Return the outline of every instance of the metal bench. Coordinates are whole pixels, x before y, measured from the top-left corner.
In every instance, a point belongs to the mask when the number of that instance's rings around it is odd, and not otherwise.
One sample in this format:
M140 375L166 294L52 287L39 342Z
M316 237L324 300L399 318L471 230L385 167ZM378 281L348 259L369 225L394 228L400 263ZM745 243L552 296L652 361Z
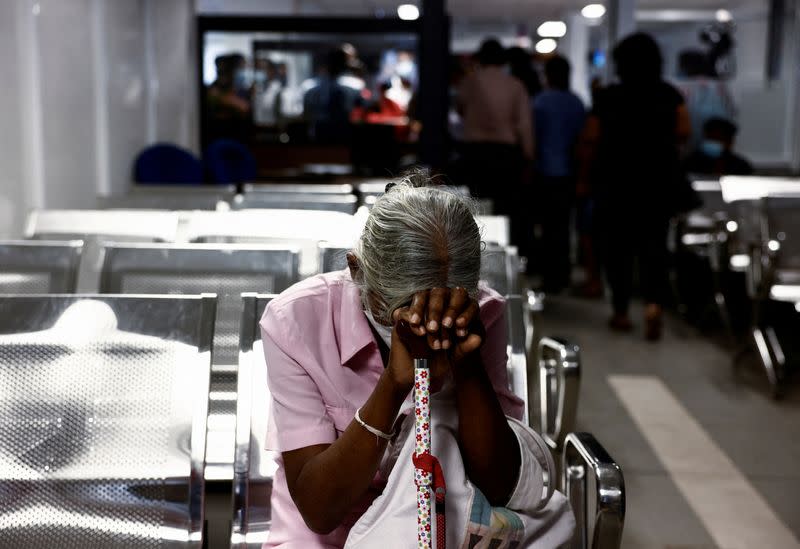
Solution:
M562 467L561 490L569 500L576 519L576 529L572 541L566 545L566 549L620 549L626 509L625 485L622 470L593 436L587 433L570 433L565 440L562 458ZM588 511L589 485L589 478L594 478L595 490L594 517L591 517L592 528L590 536L590 519Z
M777 333L768 302L773 301L791 303L800 313L800 194L796 197L767 197L758 202L762 233L760 246L754 248L749 268L749 287L753 301L752 338L771 387L774 397L781 397L787 374L787 357Z
M304 194L317 195L352 195L354 190L352 185L348 184L331 184L309 183L251 183L243 185L243 195L263 193L268 194L281 194L300 195Z
M75 293L83 245L83 241L50 242L38 241L0 241L0 293L10 294Z
M210 359L215 303L214 296L39 296L0 296L0 411L0 492L4 504L0 516L0 547L79 547L88 549L173 548L202 547L205 483L203 476Z
M236 194L236 187L231 185L146 185L139 184L131 186L127 194L98 198L98 206L105 209L140 209L163 210L216 210L220 203L230 203Z
M485 242L503 247L510 246L510 222L508 216L497 216L479 215L475 217L481 230L482 240Z
M236 448L234 468L233 505L233 524L231 538L231 549L259 549L265 541L271 525L271 499L273 478L277 468L275 452L266 450L266 436L268 428L271 398L267 382L267 371L261 341L259 322L267 305L274 295L248 293L242 295L243 306L242 310L239 363L238 395L236 414Z
M211 386L212 398L209 413L209 447L206 462L206 479L211 480L230 481L233 476L234 420L241 308L240 293L256 291L280 292L299 280L299 251L290 248L261 245L211 244L161 245L137 244L133 245L105 244L100 293L142 294L181 294L214 293L218 295L212 362Z
M234 515L231 545L233 549L258 549L266 540L271 524L271 499L273 477L277 468L275 452L266 450L266 435L270 419L267 413L270 403L266 369L258 324L269 301L276 296L271 295L243 294L242 332L240 341L239 386L237 409L236 449L234 491ZM571 549L619 549L624 515L624 485L620 468L592 436L584 433L563 434L561 490L569 497L578 524ZM509 380L512 391L526 401L525 414L530 424L535 423L532 394L536 387L525 357L522 297L508 295L509 363ZM589 546L587 532L589 521L587 517L588 476L594 474L597 497L597 513L594 519L594 543ZM561 420L562 431L570 421ZM549 348L558 349L560 345L546 344ZM575 354L572 362L578 362Z
M568 434L574 430L577 413L581 367L579 346L562 339L549 337L542 337L538 344L538 384L539 393L537 397L539 424L534 426L553 450L561 449Z
M358 201L355 195L299 193L253 192L239 195L234 198L231 205L233 209L279 209L302 210L313 210L339 212L352 215L357 211Z
M520 292L519 277L520 264L516 248L512 247L503 248L496 246L489 246L482 252L481 271L481 280L502 295L515 294ZM323 242L318 245L320 272L329 272L343 269L347 266L346 255L351 248L342 246L327 242Z
M171 242L176 239L179 222L179 214L175 212L148 210L34 210L28 217L25 232L25 238L44 240L86 240L103 238L118 241L149 242Z
M319 242L330 241L341 243L354 243L360 234L362 226L356 217L339 212L300 210L279 210L248 210L225 212L193 212L188 216L184 231L185 239L190 242L257 243L288 245L300 248L301 254L300 273L303 278L319 272L318 249Z

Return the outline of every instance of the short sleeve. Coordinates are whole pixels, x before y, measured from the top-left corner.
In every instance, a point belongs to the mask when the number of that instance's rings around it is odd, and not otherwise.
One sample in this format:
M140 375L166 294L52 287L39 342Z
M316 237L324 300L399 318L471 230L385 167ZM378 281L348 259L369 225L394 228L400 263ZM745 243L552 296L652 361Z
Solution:
M261 323L262 341L267 368L267 377L272 400L271 414L276 430L275 436L270 438L277 441L278 448L273 449L283 452L314 445L333 443L337 437L333 421L327 413L324 402L316 384L303 366L306 361L313 360L313 355L307 352L304 343L290 335L302 333L279 309L268 309Z
M506 416L516 419L522 419L524 408L524 402L510 391L507 366L508 362L507 348L508 342L505 307L505 301L497 295L491 297L481 304L480 316L486 331L486 340L481 350L481 356L484 367L490 379L501 406Z

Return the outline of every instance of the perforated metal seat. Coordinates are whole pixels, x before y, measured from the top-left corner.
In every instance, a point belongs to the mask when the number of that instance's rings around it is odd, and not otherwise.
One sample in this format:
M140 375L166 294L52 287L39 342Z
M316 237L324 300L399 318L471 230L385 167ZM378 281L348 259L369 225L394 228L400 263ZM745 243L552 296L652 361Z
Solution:
M214 185L144 185L139 184L132 187L126 195L98 198L98 205L103 208L110 209L140 209L163 210L216 210L220 203L231 203L236 193L236 186Z
M353 195L299 193L271 192L252 192L250 193L236 196L231 204L234 209L277 209L310 210L340 212L353 215L357 208L357 198Z
M26 238L46 240L84 240L104 238L119 241L148 242L171 242L175 240L178 232L179 216L176 212L144 210L35 210L28 217L25 233Z
M273 478L277 469L276 452L266 450L266 436L270 420L271 400L267 380L267 367L264 357L259 322L267 305L274 295L256 294L242 294L243 305L241 323L238 394L236 416L236 444L234 488L233 523L231 541L231 549L259 549L267 537L271 524L271 499Z
M56 293L74 293L77 282L77 276L83 249L83 241L53 242L27 241L0 241L0 294L33 294Z
M130 245L106 244L104 251L104 258L100 289L104 293L146 293L171 294L215 293L219 296L216 315L211 380L212 401L209 411L209 447L206 459L206 478L210 480L229 480L233 477L234 424L241 307L240 293L256 291L280 292L298 281L299 252L295 249L262 245L208 244L180 245Z
M0 546L34 548L52 547L82 549L202 547L204 493L203 464L211 344L215 303L214 297L92 296L0 296L0 534Z
M318 194L349 195L353 194L353 186L349 184L296 183L252 183L243 185L243 194L265 193L270 194L275 193L296 195L307 194L316 195Z
M503 295L510 294L517 294L521 292L519 277L520 267L520 259L515 246L502 247L490 244L482 251L481 264L481 280L485 281L488 285Z
M300 210L282 210L248 210L225 212L193 212L189 215L185 229L186 239L191 242L254 243L265 243L287 245L301 248L300 275L304 277L319 273L318 244L323 241L354 244L363 226L363 221L357 217L338 212Z

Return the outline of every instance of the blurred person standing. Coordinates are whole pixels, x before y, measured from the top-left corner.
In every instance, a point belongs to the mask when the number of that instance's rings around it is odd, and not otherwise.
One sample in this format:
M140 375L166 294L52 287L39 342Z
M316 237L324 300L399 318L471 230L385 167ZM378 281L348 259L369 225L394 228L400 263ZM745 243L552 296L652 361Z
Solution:
M507 54L510 74L519 80L524 85L530 100L533 101L538 94L542 91L542 87L539 75L534 67L529 53L521 47L515 47L508 49Z
M570 80L570 66L567 60L560 56L554 56L545 63L547 89L535 98L534 105L536 156L536 199L542 206L541 220L542 224L544 292L558 293L570 284L570 218L575 197L576 149L577 142L584 125L586 116L584 105L578 97L569 90Z
M663 58L656 42L647 34L637 33L627 37L614 48L613 57L619 82L599 92L583 136L590 168L582 173L591 173L591 188L595 200L594 221L598 234L606 276L612 293L613 315L608 325L614 330L631 331L629 308L633 290L634 264L638 260L638 277L645 304L645 335L648 340L659 340L662 328L662 307L669 294L667 237L669 219L675 213L683 181L678 149L690 133L689 115L681 93L662 79Z
M463 120L464 166L467 181L473 194L478 197L492 199L496 215L508 215L511 219L512 243L519 244L525 239L519 235L524 229L519 216L515 214L515 204L520 202L523 180L523 171L533 158L533 137L531 125L531 112L528 92L523 84L504 70L507 58L505 50L496 39L487 39L481 46L477 54L478 66L475 71L465 77L458 91L458 108Z
M205 123L207 127L204 133L208 143L221 138L232 139L245 142L249 135L251 123L251 84L247 82L246 61L243 55L235 53L218 56L215 60L216 78L205 90L205 105L208 115Z
M349 143L352 136L350 121L351 112L362 102L360 90L342 82L348 70L348 53L343 46L332 50L327 54L325 69L315 85L306 92L303 99L305 117L309 123L309 135L316 143L337 144Z

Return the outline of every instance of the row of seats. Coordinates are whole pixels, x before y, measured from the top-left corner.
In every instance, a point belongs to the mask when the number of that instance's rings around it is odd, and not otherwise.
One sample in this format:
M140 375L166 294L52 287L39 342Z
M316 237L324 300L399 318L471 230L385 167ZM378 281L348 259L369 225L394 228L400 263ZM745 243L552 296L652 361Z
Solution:
M746 315L749 319L745 329L749 336L748 346L742 350L756 350L775 397L779 397L784 390L790 356L784 351L784 344L776 331L776 304L785 303L784 311L793 307L800 313L800 179L757 177L724 177L718 180L696 180L692 185L703 200L703 207L679 220L676 245L679 251L686 251L702 259L711 273L713 300L727 329L736 339L738 317ZM731 314L732 304L746 299L747 310ZM683 273L685 279L693 275Z
M227 210L258 209L287 209L320 210L354 214L359 207L371 208L378 196L382 195L389 180L380 179L351 183L260 183L244 184L237 190L237 186L204 186L188 188L184 185L135 185L126 195L100 198L98 202L100 207L118 209ZM477 207L482 214L490 215L492 211L491 201L477 200ZM457 192L469 195L467 187L456 187Z
M69 238L77 236L88 239L86 247L79 242L46 243L32 240L0 245L0 284L1 293L52 292L69 293L76 288L90 292L170 294L177 293L189 296L205 292L217 294L211 307L210 298L182 297L175 302L184 308L195 302L202 304L195 312L202 317L194 331L173 314L165 314L166 324L147 322L148 298L120 298L105 296L86 298L62 298L84 304L69 315L43 314L40 309L32 318L33 327L25 324L18 308L3 316L12 323L3 333L9 334L8 348L0 344L1 352L11 353L2 364L15 369L20 361L25 362L14 342L19 333L43 332L42 345L72 355L64 341L49 341L49 335L57 326L68 333L83 335L88 349L99 349L91 341L92 327L100 318L100 326L127 326L123 331L169 341L177 338L184 345L183 331L199 335L209 324L215 327L212 346L210 333L203 336L205 343L192 352L208 355L207 394L199 399L204 402L202 426L192 430L192 474L187 478L196 480L198 466L202 472L203 484L186 487L180 480L176 493L187 490L196 497L207 497L202 508L209 525L204 541L210 546L227 546L231 543L251 545L262 541L269 523L269 485L274 464L264 452L265 413L268 394L256 395L251 392L267 385L251 378L265 379L264 357L251 358L261 351L260 346L254 343L260 335L256 324L266 299L249 306L248 298L241 303L241 292L277 292L306 275L302 268L304 248L291 245L292 237L305 236L312 241L317 270L340 268L344 248L319 243L338 227L319 222L319 216L336 219L336 225L357 226L357 221L346 221L334 212L119 212L68 212L35 212L28 224L28 237ZM526 413L530 422L540 421L541 428L556 451L568 440L572 447L580 447L580 463L570 465L572 472L582 468L597 475L599 464L610 469L597 485L598 489L608 488L608 479L615 479L620 497L624 499L621 471L588 435L566 437L573 426L579 368L577 349L557 340L542 339L541 361L535 362L537 354L531 343L532 326L525 326L527 300L512 295L509 299L509 370L512 389L527 402ZM516 251L496 243L487 248L487 258L494 254L501 259L484 262L484 277L497 287L505 287L510 295L518 291L515 264ZM166 362L154 351L136 351L135 336L122 347L102 347L101 357L124 358L129 369L137 370L130 357L139 353L147 368ZM165 240L167 220L171 228L172 220L177 220L186 234L205 235L196 239L206 244L171 244L147 242L141 240ZM109 391L109 400L124 408L129 402L139 407L130 416L133 420L139 412L150 418L140 401L133 402L122 394L125 390L123 385ZM157 537L169 534L190 545L198 541L197 530L184 530L164 524ZM608 547L618 547L624 508L615 497L615 509L611 514L619 521L619 528L605 527L616 534L604 539ZM111 303L118 299L138 311L139 317L114 313L116 321L111 320L103 304L116 310ZM25 533L15 528L14 517L0 513L0 520L11 520L10 529L27 541L20 546L31 544L26 535L44 535L37 531ZM251 241L261 236L271 239L271 243L230 243L231 232ZM60 414L54 413L28 423L57 425ZM104 361L85 354L75 364L91 363L97 369ZM608 509L604 506L604 515L598 510L595 532L601 524L608 524ZM171 298L159 297L150 310L153 315ZM181 508L175 516L196 516L196 507ZM87 442L72 432L67 442L79 446ZM53 309L53 298L39 298L46 310ZM13 447L1 452L14 460L19 449ZM152 499L182 506L178 501L156 495ZM11 307L22 298L7 297L0 300ZM76 384L85 373L80 369L70 373ZM198 447L206 448L199 464L195 454ZM131 502L125 509L135 514L139 503ZM246 490L250 482L261 483L257 490ZM584 485L582 495L576 487L574 497L587 497ZM579 500L574 500L576 510L586 510ZM71 530L66 535L81 536L87 534ZM297 216L302 214L309 216L307 225ZM248 366L243 366L244 356L251 356ZM51 323L58 316L66 316L66 320ZM164 451L163 456L177 455L175 451ZM94 343L113 340L101 336ZM174 385L171 395L181 401L175 389ZM82 483L80 490L95 490ZM10 474L8 482L16 482L15 474ZM313 228L322 230L312 239ZM76 476L74 480L84 483L85 477ZM267 228L276 218L283 221ZM41 356L43 352L37 349L32 355ZM204 221L207 230L197 229ZM169 331L172 324L182 328ZM538 377L541 394L536 392ZM32 409L41 410L34 401ZM253 469L253 460L261 465ZM123 431L129 426L116 425ZM232 227L234 218L240 226ZM139 242L118 242L127 239ZM161 419L173 416L160 414ZM46 473L42 478L51 482ZM121 484L109 483L120 489Z

